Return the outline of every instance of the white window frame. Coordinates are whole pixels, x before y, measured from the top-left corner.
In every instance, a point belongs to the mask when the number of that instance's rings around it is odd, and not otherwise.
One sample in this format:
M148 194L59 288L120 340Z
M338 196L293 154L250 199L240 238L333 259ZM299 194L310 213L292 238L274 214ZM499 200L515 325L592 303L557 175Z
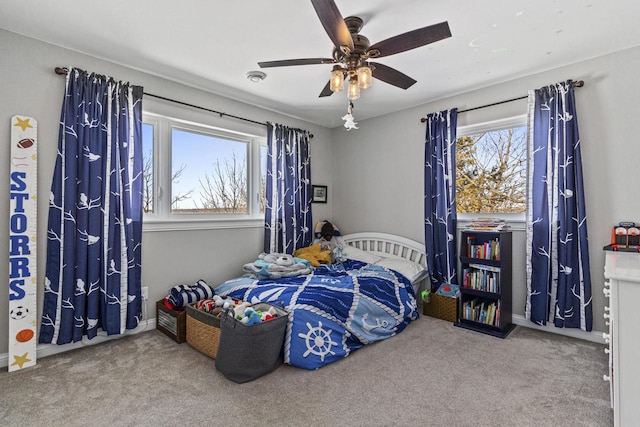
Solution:
M475 124L460 126L457 129L457 139L462 137L484 132L494 131L516 127L528 126L527 114L516 116L492 121ZM517 225L513 228L523 228L526 221L526 211L521 213L457 213L458 228L463 228L472 220L481 217L488 217L502 219L508 223Z
M154 197L153 204L153 213L144 214L143 221L143 231L165 231L234 228L260 228L264 226L264 213L260 211L259 201L260 181L260 146L266 146L266 135L257 135L245 133L147 111L143 111L143 123L154 125L153 158L154 177L153 188ZM171 137L172 129L203 134L247 143L247 174L248 214L193 214L185 213L175 214L171 212L171 198L172 154Z

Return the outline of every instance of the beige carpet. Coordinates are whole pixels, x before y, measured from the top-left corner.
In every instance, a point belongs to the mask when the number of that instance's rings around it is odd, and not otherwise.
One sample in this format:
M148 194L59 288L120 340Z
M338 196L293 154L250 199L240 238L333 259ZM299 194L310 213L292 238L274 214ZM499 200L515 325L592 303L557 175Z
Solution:
M114 341L41 359L35 367L9 374L6 369L0 372L0 426L157 426L189 424L243 427L258 426L549 426L613 426L608 384L602 380L607 361L601 345L520 327L504 340L454 327L449 322L422 316L398 336L360 349L345 359L315 371L308 371L285 365L265 377L240 385L230 382L215 370L214 361L194 350L187 343L179 345L155 330Z

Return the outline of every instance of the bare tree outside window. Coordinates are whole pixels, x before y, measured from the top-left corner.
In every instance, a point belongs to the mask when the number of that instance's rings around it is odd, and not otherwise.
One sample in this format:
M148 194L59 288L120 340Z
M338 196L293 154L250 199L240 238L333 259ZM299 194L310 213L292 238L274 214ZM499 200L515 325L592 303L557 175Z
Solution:
M214 213L247 213L247 183L246 162L239 160L238 155L234 151L230 158L224 158L224 166L221 165L220 159L216 159L211 173L205 171L203 178L199 179L200 189L200 202L197 203L199 211Z
M248 214L248 202L247 141L229 139L215 135L180 129L172 129L172 197L171 212L175 214Z
M142 125L143 169L143 213L153 213L153 203L154 199L153 188L153 157L154 135L154 126L150 124L144 123Z
M526 127L517 127L474 134L458 138L456 148L456 208L459 213L521 213L526 211Z
M170 125L168 132L156 137L155 132L165 132L167 129L157 124L166 119L153 116L152 123L143 123L143 210L145 214L156 214L159 219L176 219L175 215L231 215L240 217L252 215L252 219L264 212L266 201L266 168L267 146L257 140L216 133L207 128L190 125L192 128ZM157 169L164 171L167 166L170 170L170 176L158 175ZM161 188L167 196L158 198L156 188ZM163 145L169 142L170 152ZM160 187L156 185L154 180L159 180ZM161 151L157 157L156 149ZM169 182L162 183L167 177ZM160 137L160 142L154 139ZM248 189L252 189L251 196Z
M177 209L180 202L190 199L191 196L195 189L184 190L184 193L172 191L171 206L172 209ZM187 166L186 164L182 164L177 170L174 170L171 178L172 188L176 188L175 184L180 184L180 178L184 172Z
M153 213L153 153L151 149L147 154L143 155L143 213Z

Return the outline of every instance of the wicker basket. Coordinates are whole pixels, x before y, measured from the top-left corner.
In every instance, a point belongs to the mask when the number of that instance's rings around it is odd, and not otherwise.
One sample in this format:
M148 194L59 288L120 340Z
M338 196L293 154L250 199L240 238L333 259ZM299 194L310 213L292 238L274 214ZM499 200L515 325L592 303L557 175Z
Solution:
M431 293L430 295L429 302L423 302L423 314L429 316L452 322L457 322L457 314L458 298L454 298Z
M156 304L156 329L168 336L178 343L181 343L185 342L186 336L186 327L185 312L184 310L178 311L167 308L164 304L164 300L159 300Z
M220 337L220 318L204 311L197 309L190 305L186 306L186 340L189 345L195 349L208 356L215 359L218 349Z

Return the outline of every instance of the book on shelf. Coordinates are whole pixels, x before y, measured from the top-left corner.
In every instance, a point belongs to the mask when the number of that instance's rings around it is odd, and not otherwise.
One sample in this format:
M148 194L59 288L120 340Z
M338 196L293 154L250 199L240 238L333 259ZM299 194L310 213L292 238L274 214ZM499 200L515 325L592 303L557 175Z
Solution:
M491 260L500 260L500 242L498 238L488 241L475 244L475 236L467 236L467 241L466 239L467 247L466 256L470 258L484 259Z
M476 269L489 271L496 272L500 272L500 267L492 266L487 265L483 264L470 263L469 266L470 268L474 268Z
M499 293L500 275L499 271L479 270L472 268L464 268L462 272L462 287L472 289L495 293Z
M500 301L489 303L486 301L479 301L478 298L463 302L462 314L462 318L467 320L498 327L500 324Z

